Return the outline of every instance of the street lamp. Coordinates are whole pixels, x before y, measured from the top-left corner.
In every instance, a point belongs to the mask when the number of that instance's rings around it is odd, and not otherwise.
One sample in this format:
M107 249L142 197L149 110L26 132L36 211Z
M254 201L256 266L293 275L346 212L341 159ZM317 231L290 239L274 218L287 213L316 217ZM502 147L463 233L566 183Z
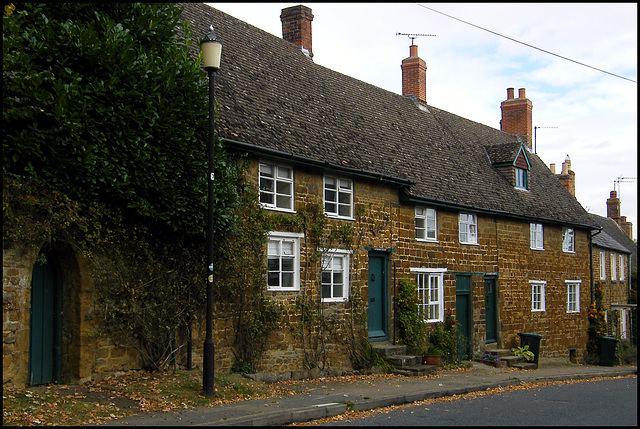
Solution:
M209 86L209 132L208 155L208 215L207 238L207 267L208 271L207 284L206 335L203 353L203 389L205 396L214 397L214 362L215 350L213 338L213 289L214 247L213 243L214 181L215 144L214 140L215 126L214 111L215 107L214 96L214 87L215 75L220 65L222 43L216 36L211 24L208 34L202 39L200 46L202 53L204 69L208 72Z

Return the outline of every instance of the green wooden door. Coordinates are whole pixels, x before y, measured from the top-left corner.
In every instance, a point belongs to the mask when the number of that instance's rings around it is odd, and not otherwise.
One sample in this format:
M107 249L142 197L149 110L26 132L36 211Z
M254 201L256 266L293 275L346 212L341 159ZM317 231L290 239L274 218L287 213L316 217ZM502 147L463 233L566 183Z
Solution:
M53 257L48 256L45 262L36 262L33 270L31 286L30 331L29 361L28 366L28 384L32 385L59 382L61 363L60 355L61 349L61 302L60 285Z
M387 307L386 303L387 299L386 295L387 289L386 255L374 254L369 253L368 287L369 295L367 312L368 320L368 327L369 339L372 341L382 341L388 339L387 324Z
M497 302L496 279L492 277L485 277L485 299L486 333L486 343L497 342Z
M470 277L457 275L456 278L456 318L459 335L458 348L459 358L465 360L470 359L471 355L471 298Z

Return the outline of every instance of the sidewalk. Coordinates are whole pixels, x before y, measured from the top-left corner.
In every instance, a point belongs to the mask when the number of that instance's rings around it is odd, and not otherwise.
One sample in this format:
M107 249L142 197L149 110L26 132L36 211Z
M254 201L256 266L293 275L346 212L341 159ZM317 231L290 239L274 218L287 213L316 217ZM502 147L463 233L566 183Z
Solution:
M110 422L106 425L158 425L162 426L189 425L263 426L282 425L328 417L345 413L348 407L355 411L367 410L428 399L454 395L528 382L556 381L637 374L637 366L608 367L572 364L563 359L541 359L537 370L499 369L472 361L472 370L441 372L436 376L424 377L396 377L342 381L331 379L299 382L298 386L304 386L308 393L279 398L271 398L237 402L232 404L165 413L160 412L144 413Z

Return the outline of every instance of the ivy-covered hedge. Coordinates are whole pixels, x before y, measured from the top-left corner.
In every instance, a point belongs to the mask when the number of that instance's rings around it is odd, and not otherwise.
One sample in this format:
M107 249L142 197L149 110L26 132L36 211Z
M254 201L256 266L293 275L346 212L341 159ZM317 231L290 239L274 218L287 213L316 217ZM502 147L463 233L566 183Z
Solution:
M206 217L206 144L208 140L207 78L198 61L189 55L189 47L194 41L187 24L180 22L180 8L174 4L148 3L61 3L31 4L17 3L14 8L6 8L3 17L3 173L25 178L36 177L44 184L81 203L98 199L123 210L126 216L188 234L203 234ZM218 189L219 206L224 205L223 189Z

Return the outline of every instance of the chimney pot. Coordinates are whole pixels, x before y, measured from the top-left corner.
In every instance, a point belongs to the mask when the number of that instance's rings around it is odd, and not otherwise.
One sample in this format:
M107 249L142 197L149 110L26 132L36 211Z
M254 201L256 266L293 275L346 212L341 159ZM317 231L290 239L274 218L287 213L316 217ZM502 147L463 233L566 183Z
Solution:
M520 88L519 91L519 98L526 98L525 92L525 88Z
M555 163L551 163L550 165L550 169L553 174L556 174L556 165Z
M410 57L417 57L418 55L418 46L416 45L411 45L410 48Z
M514 88L507 88L507 99L513 99L514 97Z

